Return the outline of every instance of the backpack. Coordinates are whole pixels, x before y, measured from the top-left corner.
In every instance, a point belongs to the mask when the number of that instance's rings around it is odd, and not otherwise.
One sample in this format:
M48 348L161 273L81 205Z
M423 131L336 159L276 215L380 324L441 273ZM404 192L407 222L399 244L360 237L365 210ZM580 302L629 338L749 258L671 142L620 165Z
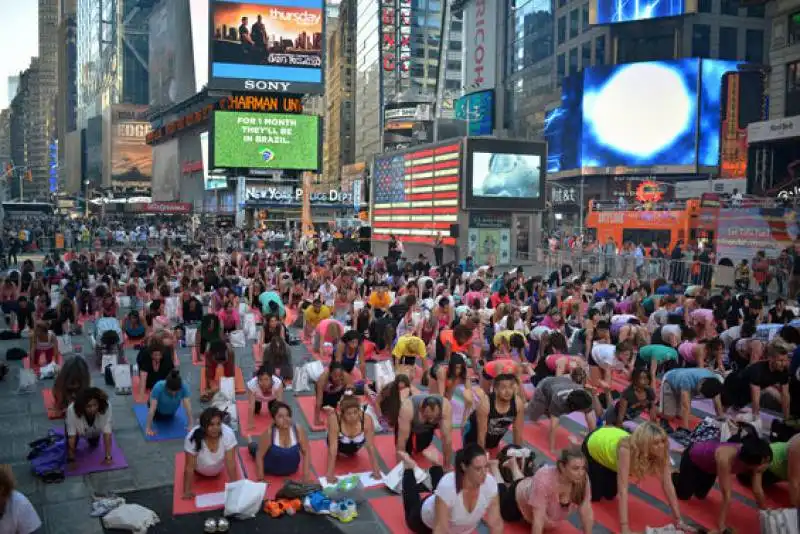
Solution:
M62 482L65 477L66 460L67 450L67 442L65 436L50 430L47 437L39 439L29 443L30 451L27 458L30 461L32 472L46 483L55 483Z

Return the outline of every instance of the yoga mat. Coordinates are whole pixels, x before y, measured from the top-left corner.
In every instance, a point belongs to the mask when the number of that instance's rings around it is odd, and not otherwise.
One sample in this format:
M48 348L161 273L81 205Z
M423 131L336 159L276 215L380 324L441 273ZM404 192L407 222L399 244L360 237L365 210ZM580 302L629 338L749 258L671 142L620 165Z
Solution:
M187 415L182 405L180 406L174 417L169 420L154 420L152 423L152 430L156 432L156 436L147 436L146 431L146 424L149 409L146 404L134 404L133 410L144 436L145 440L154 442L172 440L184 440L188 432L187 427Z
M326 428L327 415L324 413L321 414L321 418L324 423L321 425L314 425L314 409L316 401L316 396L295 396L295 400L305 418L309 428L313 431L320 431Z
M532 530L531 525L523 520L516 522L504 522L503 534L530 534ZM568 519L559 523L556 528L549 530L545 530L546 533L561 534L581 534L583 531L574 526ZM486 521L486 517L484 517L484 524ZM594 520L597 520L596 515ZM573 515L577 516L577 513Z
M132 394L135 404L146 404L149 399L150 395L150 390L145 390L144 395L141 394L140 387L140 377L137 375L132 376Z
M62 411L58 410L55 406L55 400L53 394L52 389L46 388L42 390L42 395L45 407L47 411L48 419L55 420L59 419L63 419L65 415Z
M548 443L549 429L549 419L543 417L537 424L526 421L523 430L523 440L527 441L529 444L538 449L550 459L555 460L555 455L550 452ZM556 431L555 447L557 451L570 446L572 444L570 440L571 433L560 424ZM582 441L577 435L579 444Z
M256 366L260 366L262 362L263 354L263 345L259 343L254 343L252 347L252 353L254 362Z
M246 393L246 389L244 380L242 372L240 368L236 366L235 373L235 394L240 395ZM201 370L200 377L200 392L206 391L207 387L206 374L204 370ZM217 377L219 380L222 371L221 368L218 368Z
M628 511L630 530L634 532L644 532L647 527L660 527L675 523L670 515L640 499L629 492L628 499ZM613 532L620 532L618 500L604 500L591 503L595 520Z
M336 458L336 466L334 471L334 475L341 476L351 473L372 472L372 468L368 451L366 447L362 447L355 456L351 457L340 455ZM312 467L319 477L325 476L327 472L328 460L328 446L327 439L309 441L311 463ZM394 452L395 442L393 436L381 435L374 438L380 466L380 453L378 452L379 446L385 451L388 447Z
M183 499L184 485L184 473L186 458L186 452L177 452L175 458L173 506L173 516L190 514L206 510L219 509L223 509L224 505L217 505L199 508L196 502L197 497L210 494L224 492L227 480L227 470L223 468L222 472L216 477L206 477L196 474L193 487L195 498L189 499ZM243 478L244 473L237 454L236 461L239 474Z
M301 478L302 462L301 466L297 473L288 477L283 477L271 475L265 475L264 480L267 484L267 490L265 494L265 499L271 500L276 498L276 494L283 486L286 480L294 480L299 481ZM239 447L237 449L246 478L252 481L258 481L255 459L250 456L247 447ZM311 482L318 482L317 479Z
M122 451L119 447L114 436L112 434L112 462L109 466L102 463L105 457L105 447L101 436L100 442L96 448L92 449L85 438L79 438L75 453L76 461L75 467L71 469L68 467L66 471L66 476L81 476L93 473L108 471L119 470L128 468L128 464ZM54 431L62 436L64 433L64 429L59 428Z
M204 366L205 364L203 360L202 360L200 356L199 349L197 346L192 346L192 364L198 366Z
M402 498L398 496L387 496L374 499L370 499L368 502L376 514L386 526L388 530L394 534L414 534L407 526L405 520L405 516ZM530 533L530 526L528 530Z
M243 437L259 437L272 423L272 419L268 412L267 403L262 403L261 413L255 415L255 427L252 431L248 428L249 424L249 401L240 400L236 402L237 412L239 420L239 426L240 432Z

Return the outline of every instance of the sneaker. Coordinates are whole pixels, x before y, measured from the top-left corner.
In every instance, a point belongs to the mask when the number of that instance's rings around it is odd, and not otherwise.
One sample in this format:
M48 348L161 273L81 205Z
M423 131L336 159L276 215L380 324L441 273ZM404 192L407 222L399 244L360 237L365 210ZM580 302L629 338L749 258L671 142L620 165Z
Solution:
M331 505L329 514L343 523L348 523L353 521L358 515L355 502L351 499L346 499L348 500L333 502Z

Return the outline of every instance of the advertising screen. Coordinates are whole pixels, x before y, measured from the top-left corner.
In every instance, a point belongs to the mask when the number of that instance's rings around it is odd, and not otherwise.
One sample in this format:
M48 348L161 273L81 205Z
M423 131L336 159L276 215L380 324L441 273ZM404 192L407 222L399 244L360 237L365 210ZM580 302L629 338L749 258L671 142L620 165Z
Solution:
M702 166L715 166L719 164L720 146L720 126L722 98L722 84L723 76L729 72L738 72L740 62L728 60L708 59L701 59L701 90L699 102L700 108L699 118L700 122L700 139L698 163Z
M467 121L467 127L466 131L469 136L491 135L493 131L494 115L494 93L491 89L466 95L456 100L455 107L455 115L456 119Z
M210 64L209 88L216 89L264 92L323 93L323 62L324 0L251 0L244 2L221 0L210 0L211 29Z
M320 165L320 117L313 115L298 115L216 111L214 115L211 169L242 168L288 170L318 170Z
M553 173L578 168L580 161L582 114L581 109L583 89L583 73L565 78L562 85L561 105L546 114L544 126L544 135L548 145L547 173Z
M655 0L633 1L605 0L595 0L591 3L590 20L591 24L605 24L627 22L666 17L678 16L697 11L696 0Z
M719 210L717 235L716 237L717 259L730 258L736 265L743 259L752 260L755 250L764 250L767 256L771 258L777 257L781 251L791 246L800 235L800 229L796 211L782 208L771 209L763 208L734 208Z
M469 139L467 144L468 184L466 192L466 209L502 209L531 210L542 209L544 203L543 194L546 160L546 144L532 142L489 139Z
M682 59L678 60L646 62L591 68L584 71L584 86L582 99L583 125L581 140L581 166L585 169L623 166L638 167L665 165L676 166L694 166L696 162L695 151L697 128L697 102L699 59Z

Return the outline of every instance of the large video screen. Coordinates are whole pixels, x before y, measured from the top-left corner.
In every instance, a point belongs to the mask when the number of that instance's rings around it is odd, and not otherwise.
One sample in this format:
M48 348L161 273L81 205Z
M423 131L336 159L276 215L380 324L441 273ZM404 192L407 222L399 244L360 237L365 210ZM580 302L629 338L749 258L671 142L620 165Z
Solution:
M466 208L471 209L499 209L534 210L543 208L543 187L544 187L547 151L544 143L490 139L468 139L467 147L468 183L466 190Z
M546 113L544 127L544 136L548 144L547 173L553 173L578 168L580 161L582 116L581 108L583 89L583 73L565 77L562 83L561 105Z
M455 103L455 115L456 119L467 121L467 135L471 136L492 135L494 124L494 94L493 90L485 90L465 95L457 99Z
M646 62L591 68L584 71L584 87L582 100L583 122L581 141L581 165L584 169L621 166L632 167L645 167L662 165L679 166L696 165L697 114L699 63L697 59Z
M244 2L221 0L210 0L211 29L210 66L209 88L258 92L322 93L324 89L323 70L324 22L324 0L251 0Z
M317 171L320 166L320 117L312 115L275 114L217 111L214 114L211 169L236 168L271 169L278 170L300 170Z
M697 0L643 0L639 1L595 0L591 4L590 23L595 24L606 24L637 21L657 18L678 16L697 11Z
M715 166L719 164L720 148L720 128L722 97L722 80L725 73L730 72L738 72L741 62L728 60L710 59L701 59L701 90L699 102L700 108L699 120L700 136L700 143L698 147L698 164L702 166Z

